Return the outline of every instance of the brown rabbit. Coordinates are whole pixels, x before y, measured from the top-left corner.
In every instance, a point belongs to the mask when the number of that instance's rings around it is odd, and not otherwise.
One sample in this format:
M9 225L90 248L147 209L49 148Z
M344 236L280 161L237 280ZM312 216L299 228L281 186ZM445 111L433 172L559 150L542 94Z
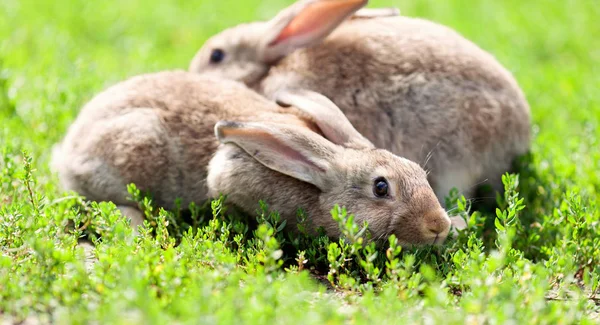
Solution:
M378 146L419 163L430 172L429 180L441 202L454 186L468 197L473 197L477 184L491 184L495 190L502 191L501 175L509 170L513 160L528 150L530 142L530 113L528 103L513 77L489 54L447 27L426 20L397 16L393 12L374 14L361 14L354 16L368 19L345 19L365 4L367 0L301 0L283 11L270 21L244 24L226 30L208 40L198 52L190 65L189 70L242 81L271 99L279 89L307 89L321 93L336 103L361 134Z
M141 216L127 199L126 185L133 182L141 189L153 193L155 202L164 207L172 208L176 198L181 198L184 205L223 193L229 195L227 201L253 214L262 198L285 218L290 229L295 229L297 208L304 208L313 227L323 226L330 236L339 236L339 230L329 214L335 204L341 204L357 217L357 222L368 221L370 230L377 239L394 233L403 244L441 243L448 233L450 222L427 181L425 171L416 164L377 148L356 131L333 102L318 94L305 91L282 91L274 96L280 102L294 107L283 108L237 82L217 79L185 72L163 72L135 77L109 88L88 103L70 128L63 142L55 148L53 163L65 188L78 192L92 200L112 201L139 224Z

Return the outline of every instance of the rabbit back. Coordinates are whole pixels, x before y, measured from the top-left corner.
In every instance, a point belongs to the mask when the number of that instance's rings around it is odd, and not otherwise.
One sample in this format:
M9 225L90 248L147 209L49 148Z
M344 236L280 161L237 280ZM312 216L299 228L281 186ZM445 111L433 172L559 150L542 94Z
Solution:
M249 119L263 111L278 110L277 106L242 85L232 81L210 79L186 72L170 71L138 76L112 86L92 99L82 110L61 144L57 145L53 157L53 164L65 189L75 191L93 200L110 200L117 204L128 205L126 185L133 182L143 191L151 192L156 203L167 208L172 208L176 198L181 198L184 207L192 201L199 202L206 199L206 167L218 144L212 132L216 122L223 119Z

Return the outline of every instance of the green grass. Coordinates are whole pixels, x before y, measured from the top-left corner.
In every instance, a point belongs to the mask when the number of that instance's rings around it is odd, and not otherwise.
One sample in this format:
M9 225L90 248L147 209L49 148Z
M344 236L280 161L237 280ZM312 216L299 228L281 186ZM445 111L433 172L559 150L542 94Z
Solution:
M332 241L326 238L291 238L280 232L276 215L261 211L256 230L221 210L218 201L209 209L217 218L206 217L192 230L174 214L157 210L140 198L156 231L147 229L135 237L110 204L85 202L71 193L62 193L48 167L52 144L59 141L83 104L104 87L135 74L172 68L184 68L206 38L231 24L271 16L290 1L273 0L169 1L130 0L121 2L58 0L53 1L1 0L0 11L0 319L14 322L31 319L57 323L189 323L423 323L476 324L517 323L574 324L598 322L600 263L600 90L600 9L596 1L432 0L373 1L372 6L394 5L401 8L404 15L421 16L449 25L492 53L516 75L532 106L535 135L531 155L522 161L518 185L516 177L506 177L507 196L501 201L497 222L488 214L473 213L468 231L442 248L398 251L391 239L391 249L362 248L360 228L340 210L334 213L348 241ZM98 243L94 253L99 262L86 269L83 250L76 245L78 237L86 233ZM460 199L455 213L467 214Z

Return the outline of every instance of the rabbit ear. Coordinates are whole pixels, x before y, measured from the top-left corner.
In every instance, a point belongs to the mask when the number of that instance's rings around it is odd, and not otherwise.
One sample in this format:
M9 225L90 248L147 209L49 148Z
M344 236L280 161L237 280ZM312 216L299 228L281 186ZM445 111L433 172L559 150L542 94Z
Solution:
M215 126L215 133L220 143L233 143L237 145L262 164L271 169L281 173L312 184L324 191L331 187L335 182L337 173L332 166L333 159L341 149L317 134L301 128L269 123L242 123L226 121L219 121Z
M300 0L291 6L285 9L269 22L268 30L262 55L265 62L273 62L283 57L296 49L314 44L320 41L330 34L333 30L356 11L367 4L368 0Z
M294 106L312 117L327 139L336 144L346 147L351 147L364 149L371 148L375 148L373 144L357 131L337 105L336 105L324 95L312 91L297 89L284 89L275 93L274 99L278 104Z
M363 19L361 18L368 19L386 17L393 17L401 15L400 9L393 7L385 7L383 8L363 8L357 11L352 15L351 19Z

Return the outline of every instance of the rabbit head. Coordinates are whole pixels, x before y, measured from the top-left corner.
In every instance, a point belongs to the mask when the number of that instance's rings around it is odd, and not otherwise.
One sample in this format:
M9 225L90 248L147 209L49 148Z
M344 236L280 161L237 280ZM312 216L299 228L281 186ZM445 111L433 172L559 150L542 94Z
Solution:
M323 226L329 235L336 237L340 235L338 227L332 220L330 213L335 204L343 206L356 217L357 222L367 221L373 238L381 239L393 234L405 245L442 244L448 233L451 222L428 183L426 172L417 164L381 149L377 149L356 131L335 105L323 96L312 92L282 92L275 97L278 102L296 107L312 116L322 136L302 126L262 121L255 122L220 121L215 127L216 136L222 144L209 166L208 186L211 195L226 193L231 202L251 212L260 196L268 197L271 208L282 213L289 225L299 205L306 210L314 228Z
M207 40L195 56L190 65L190 71L210 74L241 81L250 86L255 85L269 70L272 65L285 56L298 48L307 47L317 43L329 35L336 27L362 7L367 4L367 0L300 0L282 11L268 22L256 22L240 25L227 29ZM362 16L379 15L382 13L366 11Z

